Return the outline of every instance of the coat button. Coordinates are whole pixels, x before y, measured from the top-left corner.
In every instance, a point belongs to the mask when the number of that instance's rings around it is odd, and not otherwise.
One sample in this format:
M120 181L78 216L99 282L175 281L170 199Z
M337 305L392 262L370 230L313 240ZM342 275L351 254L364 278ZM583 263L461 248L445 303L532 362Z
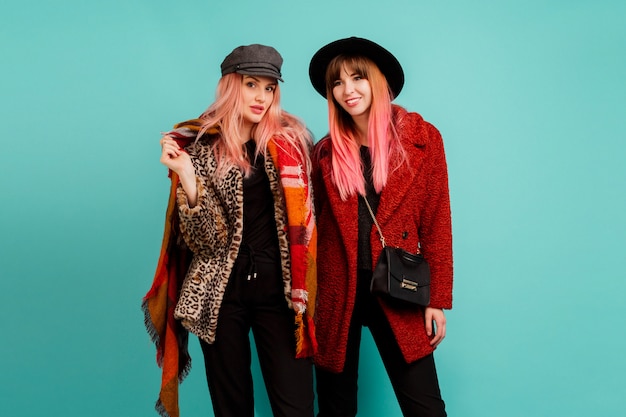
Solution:
M403 231L402 235L402 239L407 239L408 237L408 233L409 235L408 231Z

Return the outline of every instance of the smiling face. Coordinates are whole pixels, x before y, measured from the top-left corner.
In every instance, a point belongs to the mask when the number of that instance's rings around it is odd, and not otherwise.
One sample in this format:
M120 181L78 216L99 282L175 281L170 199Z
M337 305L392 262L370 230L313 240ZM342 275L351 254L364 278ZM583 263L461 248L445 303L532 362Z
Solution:
M274 98L274 93L277 87L277 82L274 78L262 76L243 75L242 80L242 85L241 94L243 106L242 111L242 116L245 128L249 129L254 125L260 122L273 102Z
M365 78L351 66L344 63L339 73L338 78L334 80L332 90L333 96L337 103L356 121L360 119L363 121L368 119L372 101L372 90L369 80Z

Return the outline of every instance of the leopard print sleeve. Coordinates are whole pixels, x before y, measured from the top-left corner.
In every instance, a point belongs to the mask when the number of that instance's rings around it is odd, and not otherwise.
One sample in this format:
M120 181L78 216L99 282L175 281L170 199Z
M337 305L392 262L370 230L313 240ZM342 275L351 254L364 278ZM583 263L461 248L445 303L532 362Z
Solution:
M207 157L209 150L207 146L202 146L197 150L189 149L196 173L196 179L198 198L196 206L190 208L187 200L187 196L180 183L177 190L177 199L180 221L180 226L182 235L189 248L196 254L211 256L229 246L230 235L228 223L228 216L215 185L211 180L214 169L213 163Z

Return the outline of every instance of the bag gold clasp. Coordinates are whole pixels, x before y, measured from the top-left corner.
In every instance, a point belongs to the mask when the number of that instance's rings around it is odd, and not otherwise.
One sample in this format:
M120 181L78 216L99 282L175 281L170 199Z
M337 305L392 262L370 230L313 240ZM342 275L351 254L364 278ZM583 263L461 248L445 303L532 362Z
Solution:
M404 289L410 290L411 291L416 292L418 288L418 286L417 282L412 281L405 278L403 278L401 283L401 287Z

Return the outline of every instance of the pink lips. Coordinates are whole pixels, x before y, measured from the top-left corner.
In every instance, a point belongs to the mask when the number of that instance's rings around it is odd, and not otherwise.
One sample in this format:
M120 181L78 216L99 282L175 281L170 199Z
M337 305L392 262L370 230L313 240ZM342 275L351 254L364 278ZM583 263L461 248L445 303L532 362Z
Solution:
M360 97L356 97L358 98L352 98L345 101L345 102L348 107L352 107L357 106L360 101Z
M251 111L255 114L262 114L264 110L264 107L262 106L251 106Z

